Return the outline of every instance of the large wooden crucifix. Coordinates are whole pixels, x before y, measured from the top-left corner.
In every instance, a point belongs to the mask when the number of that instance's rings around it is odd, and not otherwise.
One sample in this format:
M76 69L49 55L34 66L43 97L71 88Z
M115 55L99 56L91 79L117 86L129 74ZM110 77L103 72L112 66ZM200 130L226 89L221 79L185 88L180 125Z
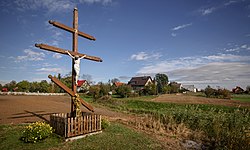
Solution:
M97 40L92 36L87 34L80 31L78 31L78 11L76 7L73 12L73 28L67 26L58 22L49 20L51 21L48 22L54 26L72 33L73 35L72 42L73 40L72 47L72 51L68 50L66 50L52 46L51 46L44 44L35 44L35 46L41 49L58 53L63 54L70 55L73 57L72 60L72 90L71 90L65 85L56 78L49 75L49 78L56 84L67 92L71 97L71 113L72 113L76 112L77 104L76 105L76 100L78 101L89 110L93 112L95 112L94 111L93 107L80 98L78 94L77 93L77 80L76 76L78 75L74 67L77 61L76 60L78 57L94 61L101 62L102 62L102 59L98 57L86 55L87 54L82 54L78 52L78 35L87 39L92 40Z

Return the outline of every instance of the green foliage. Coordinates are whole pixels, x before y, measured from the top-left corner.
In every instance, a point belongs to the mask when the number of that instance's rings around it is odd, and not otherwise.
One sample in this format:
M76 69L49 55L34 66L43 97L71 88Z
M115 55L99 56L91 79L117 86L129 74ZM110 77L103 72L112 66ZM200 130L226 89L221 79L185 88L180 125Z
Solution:
M117 86L116 93L116 94L120 95L122 98L126 98L131 94L132 88L130 86L126 85L122 85L118 87Z
M155 75L155 79L157 83L157 87L158 93L163 93L163 89L168 83L168 76L165 74L161 74L159 73Z
M29 125L25 126L24 130L22 132L21 140L27 143L35 143L48 137L52 134L52 127L50 127L50 125L46 123L42 122L37 122L33 123Z
M111 105L111 101L107 101L108 104L103 104L119 111L127 111L132 113L153 115L155 118L160 119L162 124L167 125L173 118L176 124L180 124L184 123L187 127L195 131L200 131L205 132L206 138L202 139L205 143L209 143L208 146L212 149L250 149L249 144L250 140L249 136L250 128L250 109L244 108L238 108L221 106L203 105L187 105L179 104L163 103L147 101L143 101L135 99L127 99L123 100L114 98Z
M155 84L151 83L149 85L145 86L145 87L142 92L143 95L156 95L156 91L157 93L156 88L157 88Z
M100 90L99 93L100 97L108 95L108 91L109 92L111 88L110 84L104 84L102 83L98 86L100 86Z
M109 120L105 119L107 118L102 118L101 121L101 128L104 129L105 129L110 126L110 124Z
M100 94L100 87L97 85L93 85L95 86L91 86L89 90L89 95L93 96L93 97L95 100L99 98L100 97L99 92Z
M230 99L231 98L231 94L229 90L225 89L217 89L219 90L214 89L209 86L208 85L205 89L205 91L204 91L207 97L216 98Z
M249 84L246 88L245 92L247 93L245 94L250 94L250 86Z
M23 92L28 92L30 88L30 83L28 81L24 80L22 81L18 83L17 82L18 91Z

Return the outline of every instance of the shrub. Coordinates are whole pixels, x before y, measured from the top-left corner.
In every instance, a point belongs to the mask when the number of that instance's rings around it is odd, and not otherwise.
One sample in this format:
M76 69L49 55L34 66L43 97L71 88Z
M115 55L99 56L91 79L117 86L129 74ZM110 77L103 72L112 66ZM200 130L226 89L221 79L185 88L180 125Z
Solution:
M117 94L121 96L123 98L127 98L130 94L132 90L132 88L130 86L126 85L123 85L119 86L116 90Z
M46 138L50 136L53 130L52 129L49 124L42 122L36 122L34 123L33 123L29 125L25 126L24 130L22 132L21 140L27 143L35 143Z
M96 85L95 86L91 86L89 90L89 95L90 93L91 97L92 95L95 100L99 98L100 96L100 87Z
M101 121L101 128L104 129L105 129L110 126L110 122L105 118L102 118Z

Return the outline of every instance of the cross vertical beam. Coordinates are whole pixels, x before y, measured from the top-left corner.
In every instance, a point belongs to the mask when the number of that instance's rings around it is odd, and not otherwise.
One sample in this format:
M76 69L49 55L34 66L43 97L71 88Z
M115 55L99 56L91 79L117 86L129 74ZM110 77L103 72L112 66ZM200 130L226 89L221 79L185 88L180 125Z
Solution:
M73 15L73 27L74 31L73 36L72 51L74 52L78 52L78 12L77 8L74 8ZM74 83L78 81L75 81L76 77L76 73L74 69L74 59L72 59L72 90L75 94L77 91L76 92L77 88L77 85ZM74 104L73 97L71 97L71 112L74 112L76 110L76 106Z

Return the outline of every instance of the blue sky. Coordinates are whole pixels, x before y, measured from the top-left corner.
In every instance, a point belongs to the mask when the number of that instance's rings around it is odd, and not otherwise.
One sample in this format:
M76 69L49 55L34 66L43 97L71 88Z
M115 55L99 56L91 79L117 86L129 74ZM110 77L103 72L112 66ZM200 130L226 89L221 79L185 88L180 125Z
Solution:
M244 88L250 84L250 0L152 0L15 0L11 1L7 0L0 0L0 15L1 19L0 36L0 83L4 84L13 80L18 82L22 80L37 81L46 79L49 74L56 75L60 73L64 75L68 74L71 70L71 60L69 56L65 55L57 54L39 49L34 46L35 43L42 43L70 50L72 46L72 34L52 26L48 22L48 20L54 20L72 27L73 8L77 6L79 14L79 30L94 36L98 40L92 41L79 37L78 42L78 46L79 52L94 56L101 57L104 61L101 63L85 60L81 60L81 79L84 74L89 76L95 82L106 82L110 79L117 78L126 83L132 76L147 75L153 76L157 73L166 73L171 81L176 81L186 84L193 84L200 89L210 85L214 87L218 86L230 89L238 85Z

